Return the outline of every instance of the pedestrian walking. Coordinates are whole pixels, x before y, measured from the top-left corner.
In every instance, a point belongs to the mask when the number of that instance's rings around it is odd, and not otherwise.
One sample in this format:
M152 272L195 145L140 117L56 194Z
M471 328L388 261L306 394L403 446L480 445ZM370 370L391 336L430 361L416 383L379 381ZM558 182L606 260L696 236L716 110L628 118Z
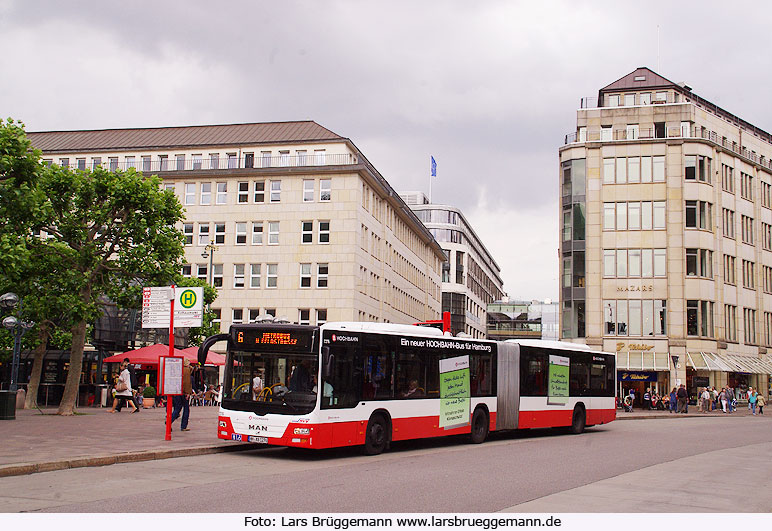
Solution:
M108 412L113 413L120 411L120 409L124 404L128 404L133 408L132 413L135 413L139 411L133 401L133 394L131 386L131 379L130 372L128 368L129 364L129 358L124 358L120 365L121 371L115 386L116 393L112 409Z
M647 387L643 395L643 408L647 410L651 410L651 395L650 388Z
M756 409L758 397L757 391L751 389L749 392L748 399L749 406L752 412L752 415L756 415Z
M726 389L728 412L731 413L735 410L735 396L734 389L727 385Z
M710 407L709 411L711 411L711 412L716 409L716 405L718 397L718 393L716 391L715 387L710 388Z
M687 413L687 406L688 394L685 388L685 384L681 384L676 393L677 399L677 413Z
M763 414L763 408L766 403L766 401L764 397L761 393L757 393L757 405L759 410L759 414Z
M704 387L701 395L702 401L702 412L707 414L710 410L710 391L709 393L707 386L705 389Z
M185 358L183 361L183 394L173 396L172 401L173 409L171 419L172 424L178 418L182 415L181 424L181 431L189 431L188 424L189 420L190 406L189 402L190 398L193 393L192 376L189 359Z
M726 392L726 388L724 387L719 394L719 401L721 405L723 413L727 413L727 403Z
M673 387L669 398L669 413L675 413L677 409L677 398L676 394L677 392L677 388Z

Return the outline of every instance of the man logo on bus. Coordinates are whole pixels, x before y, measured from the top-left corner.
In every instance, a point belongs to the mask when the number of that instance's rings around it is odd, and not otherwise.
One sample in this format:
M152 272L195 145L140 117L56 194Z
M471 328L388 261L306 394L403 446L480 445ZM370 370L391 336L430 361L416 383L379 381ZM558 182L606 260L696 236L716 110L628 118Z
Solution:
M180 297L180 303L184 308L189 309L195 306L196 302L196 295L195 291L191 290L184 290Z

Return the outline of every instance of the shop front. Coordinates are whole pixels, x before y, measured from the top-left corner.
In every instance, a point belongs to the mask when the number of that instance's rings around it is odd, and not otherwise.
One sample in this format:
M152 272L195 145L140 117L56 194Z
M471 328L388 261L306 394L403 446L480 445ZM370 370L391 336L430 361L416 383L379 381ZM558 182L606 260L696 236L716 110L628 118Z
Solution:
M629 396L631 388L635 396L633 407L643 407L643 396L647 389L661 396L669 393L670 378L669 357L666 352L637 351L617 351L617 365L618 397Z
M772 374L772 362L753 356L723 353L703 352L688 352L686 356L687 368L687 387L690 397L695 398L703 387L715 387L719 389L727 385L733 388L737 399L745 400L750 387L770 393L770 374Z

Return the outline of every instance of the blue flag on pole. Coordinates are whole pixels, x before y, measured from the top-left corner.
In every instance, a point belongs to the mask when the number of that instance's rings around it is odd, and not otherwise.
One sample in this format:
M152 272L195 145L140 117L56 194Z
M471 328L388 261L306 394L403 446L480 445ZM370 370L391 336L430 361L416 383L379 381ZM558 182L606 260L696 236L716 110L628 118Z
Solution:
M437 165L435 160L433 156L431 156L431 175L432 177L436 177L437 173Z

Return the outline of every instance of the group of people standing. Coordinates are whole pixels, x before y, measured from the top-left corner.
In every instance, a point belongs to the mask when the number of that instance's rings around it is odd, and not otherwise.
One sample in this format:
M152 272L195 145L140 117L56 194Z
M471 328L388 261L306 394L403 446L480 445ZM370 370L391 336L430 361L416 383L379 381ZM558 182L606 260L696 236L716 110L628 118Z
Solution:
M727 385L718 390L715 386L709 386L698 389L697 396L698 411L705 413L720 410L724 413L731 413L737 410L737 397L735 389ZM671 413L688 413L689 395L684 384L672 388L669 395L660 396L648 387L642 397L643 408L647 410L655 409L667 410ZM754 416L758 410L758 414L763 414L763 408L766 403L766 399L762 394L750 387L747 392L748 408ZM635 391L631 388L629 393L624 399L623 404L626 411L632 411L635 398Z

